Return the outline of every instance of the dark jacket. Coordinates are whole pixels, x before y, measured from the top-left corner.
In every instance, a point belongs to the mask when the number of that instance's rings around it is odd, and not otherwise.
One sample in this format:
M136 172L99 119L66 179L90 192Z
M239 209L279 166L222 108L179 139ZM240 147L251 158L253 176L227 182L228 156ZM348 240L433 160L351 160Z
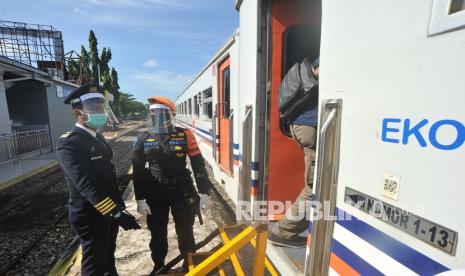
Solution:
M98 217L107 216L120 210L125 208L124 203L117 187L115 168L111 160L113 156L113 151L100 133L95 137L79 127L74 127L71 132L62 135L57 143L56 150L57 156L65 176L70 188L69 210L71 223L79 220L88 216Z
M145 132L138 135L133 147L133 177L136 200L146 199L150 196L149 189L151 185L156 185L161 178L167 179L179 177L186 177L190 180L190 173L187 167L186 158L188 156L191 162L197 186L197 190L201 193L207 193L211 188L211 183L205 168L205 164L197 143L194 136L190 130L177 127L172 134L156 134Z

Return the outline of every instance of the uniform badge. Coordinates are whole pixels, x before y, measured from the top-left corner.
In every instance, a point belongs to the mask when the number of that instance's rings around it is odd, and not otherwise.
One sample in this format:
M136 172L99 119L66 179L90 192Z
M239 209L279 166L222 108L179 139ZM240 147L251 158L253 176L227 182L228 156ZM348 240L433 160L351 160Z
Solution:
M180 146L175 146L174 149L177 150L182 150L182 147Z
M178 134L179 137L184 137L185 135L185 133L183 132L181 132L179 133Z
M152 138L150 138L145 140L148 142L153 142L156 140Z
M176 153L176 156L179 157L183 157L184 155L184 153Z
M101 156L95 156L90 158L91 160L95 160L103 158L103 156L99 155Z
M61 139L65 139L69 137L72 132L67 132L63 134L58 138Z

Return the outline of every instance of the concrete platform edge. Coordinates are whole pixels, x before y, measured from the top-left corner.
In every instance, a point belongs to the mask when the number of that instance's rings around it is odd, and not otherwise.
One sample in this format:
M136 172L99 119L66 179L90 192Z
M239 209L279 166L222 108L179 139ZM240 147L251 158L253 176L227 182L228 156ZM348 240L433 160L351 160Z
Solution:
M46 172L45 171L54 169L58 167L59 165L57 161L56 160L52 160L49 164L43 166L29 172L17 177L2 183L0 183L0 191L10 187L30 178L42 173Z

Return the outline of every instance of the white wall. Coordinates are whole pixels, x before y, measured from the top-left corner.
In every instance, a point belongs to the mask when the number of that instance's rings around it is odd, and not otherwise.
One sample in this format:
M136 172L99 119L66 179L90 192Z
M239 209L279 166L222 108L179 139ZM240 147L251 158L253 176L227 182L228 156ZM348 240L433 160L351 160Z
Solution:
M54 150L55 144L59 137L64 133L70 130L74 126L75 120L72 114L72 110L71 105L65 105L63 102L65 98L57 96L57 84L52 84L46 87L47 102L49 115L49 122L51 137L52 145ZM76 88L70 86L71 90L72 89Z

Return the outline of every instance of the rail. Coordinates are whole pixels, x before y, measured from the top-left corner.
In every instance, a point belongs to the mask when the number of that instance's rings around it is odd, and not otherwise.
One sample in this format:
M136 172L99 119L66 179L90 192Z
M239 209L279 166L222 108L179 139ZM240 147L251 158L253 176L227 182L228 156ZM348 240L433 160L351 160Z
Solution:
M51 143L50 133L49 129L40 129L31 131L19 132L11 134L0 135L0 164L11 162L13 161L16 162L23 157L30 154L38 152L41 154L45 152L50 152L52 148Z

